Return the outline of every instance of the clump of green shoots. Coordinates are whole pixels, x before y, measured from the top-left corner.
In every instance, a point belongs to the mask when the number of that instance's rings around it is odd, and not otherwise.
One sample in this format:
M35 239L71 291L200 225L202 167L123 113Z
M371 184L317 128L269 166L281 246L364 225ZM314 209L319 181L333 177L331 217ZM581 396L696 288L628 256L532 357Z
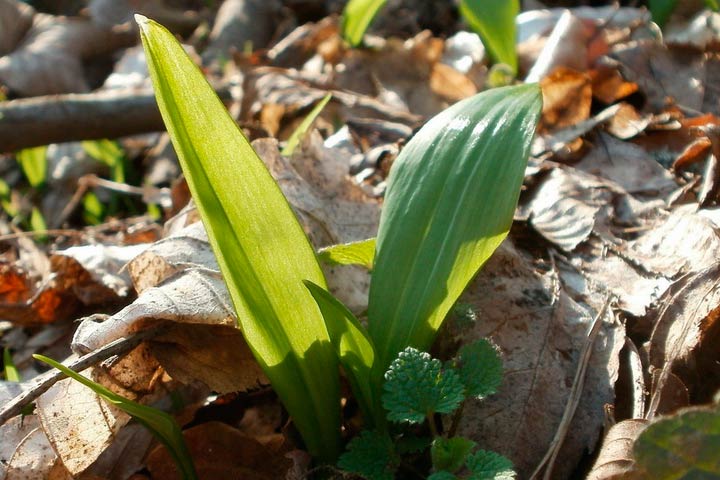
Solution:
M426 353L410 347L403 350L391 364L386 373L382 402L387 412L387 419L393 423L392 429L365 430L348 444L347 452L342 455L338 463L338 467L371 480L392 480L398 470L409 466L404 457L415 459L429 448L432 467L431 480L471 479L514 479L512 463L504 457L494 452L476 449L476 443L469 439L453 435L457 428L461 406L468 398L482 399L494 393L501 383L502 364L495 348L485 339L462 347L455 358L445 364ZM454 414L448 435L440 433L436 423L436 415L441 414ZM409 429L423 424L427 425L430 435L418 436Z

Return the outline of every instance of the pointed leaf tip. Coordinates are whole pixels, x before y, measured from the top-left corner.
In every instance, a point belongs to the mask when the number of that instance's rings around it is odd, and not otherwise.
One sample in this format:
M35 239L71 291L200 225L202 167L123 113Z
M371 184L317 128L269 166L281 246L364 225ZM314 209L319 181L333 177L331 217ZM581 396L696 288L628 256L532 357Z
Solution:
M135 13L137 14L134 14L134 18L139 27L145 32L147 25L148 27L149 19L143 15L139 14Z

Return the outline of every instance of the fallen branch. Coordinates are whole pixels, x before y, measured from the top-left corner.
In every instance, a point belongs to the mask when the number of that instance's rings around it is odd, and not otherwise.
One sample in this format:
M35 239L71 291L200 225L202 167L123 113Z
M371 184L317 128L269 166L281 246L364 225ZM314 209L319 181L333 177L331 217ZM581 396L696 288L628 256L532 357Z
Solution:
M11 152L26 148L63 142L109 138L116 138L125 136L164 130L164 126L151 88L144 89L100 91L88 94L71 94L20 99L0 103L0 152ZM223 100L231 100L232 95L229 87L220 87L217 92Z

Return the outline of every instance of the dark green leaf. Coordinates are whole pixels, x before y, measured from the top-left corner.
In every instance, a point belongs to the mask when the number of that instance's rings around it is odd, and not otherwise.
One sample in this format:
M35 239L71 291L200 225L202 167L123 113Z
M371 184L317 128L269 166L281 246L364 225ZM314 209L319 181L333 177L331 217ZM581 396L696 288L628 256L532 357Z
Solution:
M516 478L512 463L506 457L491 451L479 450L469 456L466 464L471 473L469 480L512 480Z
M497 350L492 344L485 339L481 339L471 344L465 345L460 349L454 363L466 390L466 395L482 399L495 393L502 382L503 366Z
M368 480L391 480L395 478L394 473L399 463L399 459L394 450L392 441L387 433L366 430L349 442L347 450L340 458L337 466L342 469L362 476Z
M678 0L649 0L648 5L654 22L661 27L663 27L669 18L676 6L677 6Z
M476 445L476 443L468 439L461 437L453 437L448 439L440 437L433 442L431 449L431 455L433 468L440 471L443 470L450 472L457 472L464 464L468 455Z
M388 412L388 420L399 422L420 423L435 413L452 413L464 400L464 388L457 373L452 370L442 371L441 362L424 352L408 347L393 361L385 376L386 380L382 397L382 405Z
M684 479L720 479L720 407L715 406L711 408L693 408L659 420L647 427L635 442L634 451L638 469L644 474L641 478L657 480Z
M457 480L458 478L457 476L452 473L445 471L440 471L432 474L426 479L429 480Z

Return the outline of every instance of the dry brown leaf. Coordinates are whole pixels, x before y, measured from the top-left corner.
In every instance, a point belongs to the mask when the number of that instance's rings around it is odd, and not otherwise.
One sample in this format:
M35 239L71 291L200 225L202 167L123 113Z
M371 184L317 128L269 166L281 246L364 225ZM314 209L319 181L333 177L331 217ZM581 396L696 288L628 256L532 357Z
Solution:
M16 45L21 41L32 24L32 18L36 11L30 6L23 2L12 0L0 0L0 56L5 55L15 49Z
M71 379L65 379L56 384L36 400L36 410L47 438L70 473L76 475L82 472L95 462L110 444L121 427L129 421L130 417L102 400L93 392L82 384Z
M672 175L643 149L632 143L624 142L601 132L598 136L595 148L590 151L582 160L574 166L578 169L608 179L620 185L629 193L669 191L677 186Z
M584 73L564 67L558 67L540 81L543 96L542 125L546 128L551 130L563 128L575 125L589 118L592 99L592 89L589 77Z
M38 417L33 415L22 417L15 417L0 427L0 476L0 480L7 480L11 478L20 479L43 478L47 476L57 458L41 429Z
M468 77L452 67L442 63L436 63L432 68L430 76L430 88L436 94L450 102L455 102L471 96L478 92L476 85Z
M599 65L597 68L593 69L589 72L592 84L592 89L593 97L606 104L609 105L627 97L638 90L637 84L625 81L619 71L615 68L603 65Z
M615 425L607 432L597 459L588 475L586 480L620 480L626 478L626 475L633 471L635 464L633 454L633 448L634 442L647 425L647 421L639 419L626 420Z
M468 342L489 335L502 351L505 370L502 386L497 394L479 402L471 401L465 408L460 424L459 434L473 439L485 448L497 451L511 459L522 478L528 477L545 454L563 415L577 365L579 354L594 312L574 301L561 287L556 272L541 273L537 271L531 259L517 249L507 240L489 261L463 297L461 301L471 304L481 320L469 331L458 332L462 342ZM604 420L603 405L614 400L613 384L617 375L619 351L624 343L624 329L607 318L593 348L584 391L554 470L558 478L563 478L573 470L586 449L592 450L597 442Z
M284 477L293 464L293 460L285 456L285 450L276 451L264 446L254 439L245 435L237 429L225 424L213 421L204 423L182 432L199 477L203 479L236 478L251 480L276 480ZM166 448L158 445L148 456L147 466L154 478L168 480L181 478Z
M607 126L608 132L620 139L624 140L632 138L644 132L650 124L652 120L650 116L641 116L632 105L623 102L618 105L618 109L609 122Z

